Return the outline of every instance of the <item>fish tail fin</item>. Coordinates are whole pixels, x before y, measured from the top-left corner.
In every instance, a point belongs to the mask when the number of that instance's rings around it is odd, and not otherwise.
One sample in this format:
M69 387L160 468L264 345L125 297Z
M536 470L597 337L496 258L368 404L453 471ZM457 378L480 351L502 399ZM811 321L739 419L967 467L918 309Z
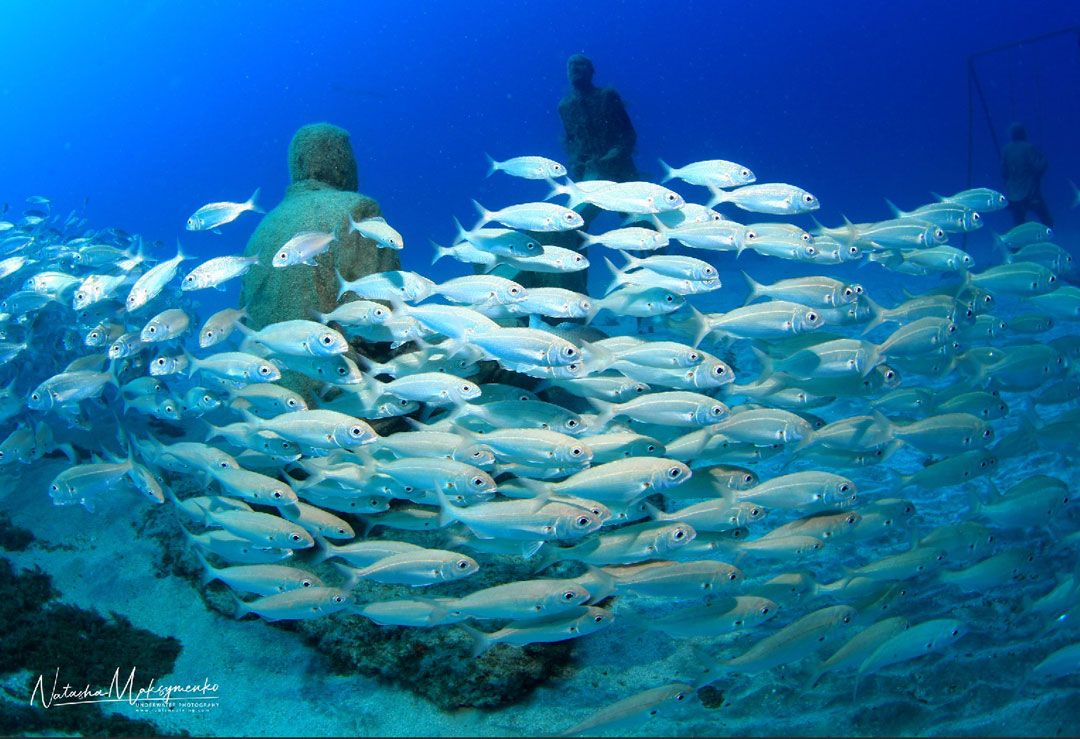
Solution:
M590 397L585 399L598 411L597 425L601 427L606 427L618 412L618 405L612 402Z
M458 218L455 215L454 221L456 232L454 240L454 243L459 243L468 241L468 233Z
M177 252L174 258L178 263L182 262L189 259L194 258L185 253L179 239L177 239Z
M812 690L818 683L826 671L822 661L818 661L813 668L810 676L804 686L804 691Z
M316 533L313 535L316 550L311 561L311 565L317 565L334 556L334 552L331 549L331 543L324 537Z
M265 210L260 207L257 202L261 192L261 187L257 187L245 204L248 210L261 214L265 214Z
M869 307L872 318L864 327L862 331L863 336L870 333L873 329L882 324L886 319L886 311L883 307L872 300L869 296L865 294L858 299L865 301Z
M903 212L890 200L886 198L885 202L889 210L894 218L903 218L904 216Z
M629 252L622 250L618 250L619 253L626 261L622 268L623 272L642 267L642 262L645 261Z
M712 208L719 204L730 202L730 196L727 191L721 189L710 185L709 188L711 195L709 202L707 203L707 207Z
M545 180L551 188L549 192L544 198L545 201L549 200L561 194L566 194L566 187L548 176Z
M761 377L768 377L774 373L775 360L761 349L757 346L751 345L750 350L762 365Z
M335 274L338 286L338 291L337 298L339 302L343 295L351 290L351 284L344 278L339 269L335 268Z
M431 264L433 265L441 259L451 255L451 249L448 247L444 247L429 239L429 242L432 246L434 250L434 256L432 257Z
M594 300L590 301L590 306L586 313L585 320L585 325L590 324L598 313L606 307L602 298L601 300Z
M983 504L977 493L973 487L967 486L964 488L967 495L969 510L969 516L978 516L983 508Z
M181 347L182 355L185 361L182 371L189 377L196 371L198 361L185 347Z
M742 271L742 274L746 281L749 289L749 295L743 305L747 305L757 298L761 296L761 292L762 285L754 280L746 271Z
M463 623L459 625L471 639L471 655L474 659L484 654L495 643L488 634L467 624Z
M350 591L363 579L360 573L360 569L341 563L333 563L334 568L345 578L345 582L338 587Z
M605 296L609 294L626 283L626 279L624 274L606 255L603 258L605 264L612 273L613 278L604 293Z
M485 156L488 166L488 168L485 176L489 177L499 170L499 164L489 153L485 152L484 156Z
M692 346L696 349L701 343L712 331L707 317L691 304L689 307L691 312L693 329L694 329L694 340Z
M669 515L662 511L650 502L643 502L643 507L650 518L655 521L660 521L665 520L665 516Z
M492 212L487 209L481 204L477 200L473 199L472 202L478 213L479 219L475 228L478 229L492 220Z
M583 357L589 369L589 373L598 373L607 369L613 364L616 358L612 352L604 347L593 343L582 340L580 343Z
M663 171L664 175L661 181L662 183L671 180L674 176L674 171L662 158L658 160Z
M196 548L194 554L201 568L200 577L200 583L204 588L211 582L219 578L220 574L207 560L202 552Z
M1003 240L999 238L995 238L993 241L993 248L994 252L1000 255L1003 264L1008 264L1014 261L1012 254L1005 244Z
M444 528L458 519L453 515L452 503L447 497L444 491L439 488L435 488L435 491L439 506L439 528Z
M235 606L233 616L235 619L240 620L253 612L249 605L243 601L234 593L230 590L230 594Z
M210 423L206 422L209 432L205 438L204 437L204 442L208 442L212 439L216 438L223 435L221 428Z

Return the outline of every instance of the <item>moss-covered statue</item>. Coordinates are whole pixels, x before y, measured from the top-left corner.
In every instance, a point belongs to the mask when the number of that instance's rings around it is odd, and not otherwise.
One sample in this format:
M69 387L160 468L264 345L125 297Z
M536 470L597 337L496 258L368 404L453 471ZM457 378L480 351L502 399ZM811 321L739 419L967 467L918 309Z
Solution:
M564 145L569 156L566 166L572 179L628 181L636 179L638 174L632 158L636 140L636 133L618 92L612 87L599 88L593 84L594 66L589 58L581 54L573 54L567 62L567 73L571 89L559 104L559 113L564 129Z
M358 193L357 165L347 131L329 124L312 124L299 129L289 145L288 160L291 183L282 201L264 217L247 244L245 255L258 255L261 261L243 277L241 302L250 316L249 325L256 329L275 322L294 319L311 319L313 309L326 314L337 306L338 286L335 269L350 281L374 272L399 269L399 260L395 251L376 247L376 243L349 230L349 216L358 221L381 214L377 201ZM337 237L328 251L317 257L315 266L297 265L280 269L271 266L274 253L293 236L302 231L335 232Z

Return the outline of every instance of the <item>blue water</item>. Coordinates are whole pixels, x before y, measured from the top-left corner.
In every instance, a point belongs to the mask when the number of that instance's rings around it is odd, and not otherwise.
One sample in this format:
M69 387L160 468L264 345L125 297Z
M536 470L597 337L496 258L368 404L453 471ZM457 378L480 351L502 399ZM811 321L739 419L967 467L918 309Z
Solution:
M243 200L259 185L267 205L276 202L286 186L285 147L299 125L324 119L350 130L360 168L360 191L375 198L414 248L404 254L406 268L426 263L428 238L446 242L453 234L451 217L472 218L471 196L496 208L506 182L484 181L486 151L500 159L527 151L559 158L561 127L555 108L566 89L565 60L576 51L592 56L597 82L620 90L638 133L637 164L643 172L659 173L658 156L676 164L714 156L752 164L760 178L794 182L819 195L824 222L884 218L883 196L911 208L932 190L957 191L966 185L968 135L967 60L969 54L1078 23L1080 12L1072 2L1044 2L1029 10L1012 2L963 2L831 3L823 13L796 2L715 6L711 3L321 3L316 7L276 3L10 3L5 6L0 82L3 198L14 200L39 192L72 209L88 198L88 216L167 243L182 235L185 246L204 256L242 247L255 221L247 218L224 236L181 234L188 214L210 200ZM981 59L977 64L998 135L1004 141L1009 121L1021 118L1052 161L1043 187L1051 208L1060 214L1069 202L1068 178L1080 171L1079 120L1080 49L1072 35ZM976 110L974 182L999 185L998 166L982 112Z
M826 224L889 218L884 197L907 209L970 185L1002 188L991 129L1003 144L1011 121L1020 119L1051 162L1042 189L1058 224L1058 242L1076 254L1080 223L1068 180L1080 181L1080 35L1066 34L968 60L986 50L1080 24L1080 4L975 2L808 3L498 2L324 3L9 2L0 9L0 202L10 202L12 220L29 194L49 197L57 214L77 210L94 227L114 226L146 237L158 259L173 255L176 239L196 258L241 253L259 218L248 213L218 234L185 232L183 223L197 207L214 200L242 201L258 186L266 210L279 202L289 182L285 153L292 134L303 124L326 121L349 130L359 166L359 191L373 198L406 240L401 266L440 280L471 270L448 259L431 269L429 239L447 245L454 236L453 217L473 223L473 197L491 209L543 195L544 184L487 175L486 152L499 160L524 153L563 158L557 103L567 90L565 59L581 51L596 63L596 84L618 88L638 133L635 161L645 177L659 181L661 157L675 166L710 157L751 165L761 181L791 182L814 192L823 206L814 216ZM509 724L446 723L420 724L417 732L545 733L563 727L556 694L543 694L557 720L548 728L516 715ZM845 266L834 274L863 282L880 303L899 302L901 280L875 267ZM988 231L1005 232L1013 222L1004 211L988 215L988 228L973 237L968 249L984 267L994 258ZM807 270L749 254L737 264L764 281ZM1024 733L1024 717L1006 713L999 724L945 724L945 731ZM801 725L788 715L781 730L830 731L829 711L848 712L837 700ZM585 654L606 668L619 669L622 643L602 639ZM773 733L749 707L736 707L731 730ZM350 725L313 722L274 726L295 733L351 731ZM706 734L730 731L701 717L664 729ZM845 732L889 733L898 725L882 721L838 724ZM736 289L729 306L742 302L742 287L728 255L723 255L722 279ZM954 516L967 503L931 502L923 515ZM235 301L235 287L198 296L208 307ZM671 645L633 635L632 647L668 653ZM916 291L934 287L938 278L903 280ZM597 257L591 293L608 281ZM375 720L367 729L381 734L401 727ZM978 77L986 104L969 88L971 69ZM675 183L675 190L700 198L701 189ZM757 696L754 711L778 710ZM598 705L629 693L613 688ZM809 216L783 219L810 228ZM655 685L679 677L659 673ZM930 719L917 730L939 731Z

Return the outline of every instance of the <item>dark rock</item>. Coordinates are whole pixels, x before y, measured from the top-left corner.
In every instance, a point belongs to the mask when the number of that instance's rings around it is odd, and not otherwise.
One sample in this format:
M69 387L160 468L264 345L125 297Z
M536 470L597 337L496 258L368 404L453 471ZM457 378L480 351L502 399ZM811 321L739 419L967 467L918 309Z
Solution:
M23 551L27 549L34 540L33 534L28 530L15 525L12 521L9 515L5 512L0 512L0 548L10 551Z
M358 673L403 686L445 710L469 707L492 709L518 702L546 680L560 673L570 658L572 645L568 643L532 645L522 648L499 644L475 659L471 651L472 640L464 630L453 626L424 629L379 626L361 617L339 615L331 618L300 622L298 629L314 647L328 657L333 667L342 674Z
M117 667L131 666L155 678L171 673L181 648L180 642L172 637L164 638L132 625L124 616L112 613L108 619L97 613L52 600L59 596L48 575L39 569L16 573L9 559L0 559L0 623L4 623L4 635L0 642L0 676L20 671L29 672L24 695L31 695L39 674L47 678L59 668L79 684L108 685ZM138 736L161 735L161 730L152 722L105 714L98 705L88 704L76 711L46 710L41 707L0 699L0 736L31 733L52 734L59 732L81 735Z
M724 702L724 694L720 689L709 684L698 689L697 694L703 706L710 709L720 708Z

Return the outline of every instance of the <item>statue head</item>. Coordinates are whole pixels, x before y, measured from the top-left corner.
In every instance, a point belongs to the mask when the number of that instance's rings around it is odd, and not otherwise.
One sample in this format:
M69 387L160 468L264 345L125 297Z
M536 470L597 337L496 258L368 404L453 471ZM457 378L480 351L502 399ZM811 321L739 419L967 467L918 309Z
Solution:
M567 66L567 74L569 82L575 89L584 90L590 89L593 85L594 68L593 64L589 58L582 54L574 54L568 59Z
M1016 141L1022 141L1027 139L1026 129L1022 123L1018 122L1013 122L1010 127L1010 139Z
M322 123L306 125L300 128L291 140L288 155L290 177L293 183L303 180L316 180L337 189L356 192L358 185L357 165L347 131L331 124Z

